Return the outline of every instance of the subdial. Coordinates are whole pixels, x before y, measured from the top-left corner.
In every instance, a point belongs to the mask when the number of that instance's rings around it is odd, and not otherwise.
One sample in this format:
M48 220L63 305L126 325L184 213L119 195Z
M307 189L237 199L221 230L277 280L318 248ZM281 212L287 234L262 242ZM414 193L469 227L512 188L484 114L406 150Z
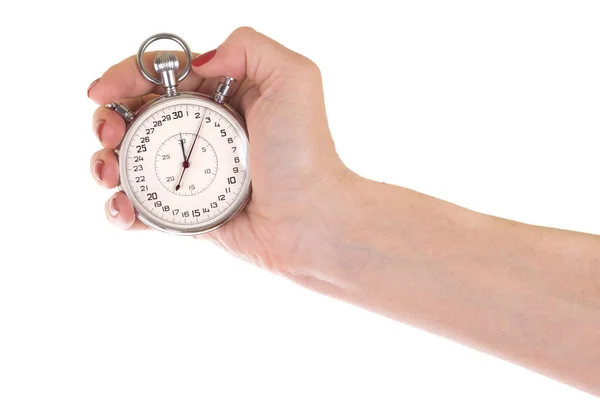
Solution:
M160 146L155 157L155 172L163 187L172 193L182 196L191 196L201 193L211 185L216 176L218 168L217 156L211 144L201 136L198 136L192 154L190 155L191 147L197 134L181 132L174 135L165 140ZM185 175L181 176L183 170Z

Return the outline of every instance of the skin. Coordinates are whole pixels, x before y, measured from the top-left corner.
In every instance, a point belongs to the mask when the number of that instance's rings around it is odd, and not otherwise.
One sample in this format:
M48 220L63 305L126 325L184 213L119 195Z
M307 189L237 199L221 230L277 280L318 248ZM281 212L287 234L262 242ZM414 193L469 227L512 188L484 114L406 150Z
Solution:
M452 339L600 396L600 238L592 235L533 226L477 213L413 191L364 179L347 168L338 157L327 123L320 72L313 62L248 27L235 30L217 49L215 57L200 67L195 67L178 89L212 93L220 76L229 75L240 81L236 94L229 101L246 119L252 145L253 196L242 214L221 228L203 236L249 262L285 276L306 287ZM158 89L142 77L133 56L108 69L90 88L87 95L99 105L120 101L135 109L158 95ZM93 125L103 148L92 156L90 170L101 186L112 190L118 184L118 166L114 151L125 134L125 124L116 113L100 106L93 115ZM125 193L116 193L106 203L107 219L120 229L144 229ZM149 63L155 54L147 54Z

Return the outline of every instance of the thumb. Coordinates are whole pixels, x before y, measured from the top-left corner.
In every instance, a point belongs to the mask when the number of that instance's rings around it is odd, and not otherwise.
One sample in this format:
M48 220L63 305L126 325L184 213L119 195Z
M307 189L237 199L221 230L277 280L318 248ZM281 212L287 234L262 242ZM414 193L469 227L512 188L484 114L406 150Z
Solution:
M283 77L290 83L296 82L306 84L310 74L320 79L320 74L317 67L312 61L249 27L243 27L237 29L216 49L203 54L192 61L192 68L198 75L210 78L225 76L229 76L241 81L246 78L252 81L263 90L272 83Z

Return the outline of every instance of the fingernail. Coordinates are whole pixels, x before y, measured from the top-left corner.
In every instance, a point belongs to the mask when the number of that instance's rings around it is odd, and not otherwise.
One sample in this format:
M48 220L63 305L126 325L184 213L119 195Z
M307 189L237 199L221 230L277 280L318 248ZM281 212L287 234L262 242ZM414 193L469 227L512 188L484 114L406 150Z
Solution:
M96 122L96 123L94 131L95 131L96 136L101 143L102 141L102 131L104 127L106 121L103 119L101 119Z
M100 78L98 78L92 82L89 86L87 90L87 96L89 97L90 90L97 84Z
M104 163L102 160L96 160L93 165L92 168L92 173L95 179L99 182L103 181L102 180L101 176Z
M116 201L116 197L113 197L110 202L108 208L109 213L113 218L117 217L119 213L119 209Z
M216 53L216 49L209 51L199 56L192 60L192 62L191 62L193 66L198 67L203 65L210 61L215 55Z

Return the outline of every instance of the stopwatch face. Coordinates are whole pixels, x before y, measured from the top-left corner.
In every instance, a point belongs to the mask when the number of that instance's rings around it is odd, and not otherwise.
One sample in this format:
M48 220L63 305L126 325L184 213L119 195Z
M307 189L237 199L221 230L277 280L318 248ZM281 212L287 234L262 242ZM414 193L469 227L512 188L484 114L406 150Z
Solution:
M220 226L234 216L247 202L250 190L249 149L247 134L240 118L226 107L200 95L180 94L174 97L158 100L137 115L130 125L119 151L121 187L131 200L140 220L157 229L171 233L192 234L207 232Z

